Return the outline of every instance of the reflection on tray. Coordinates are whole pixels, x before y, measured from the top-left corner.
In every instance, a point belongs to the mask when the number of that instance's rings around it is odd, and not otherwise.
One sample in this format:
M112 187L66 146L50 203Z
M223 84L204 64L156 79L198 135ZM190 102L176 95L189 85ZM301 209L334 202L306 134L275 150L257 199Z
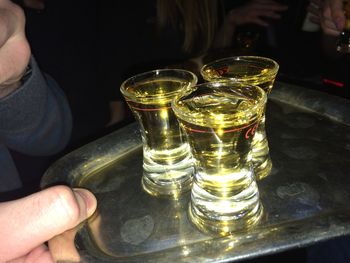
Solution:
M130 126L66 156L51 168L44 177L42 186L64 181L74 186L86 187L93 191L98 199L98 211L94 218L78 233L77 244L82 255L88 255L91 262L185 262L208 262L231 261L254 257L314 243L315 242L350 233L350 210L348 206L350 199L350 180L348 173L350 166L348 159L350 151L350 106L343 101L332 102L333 97L326 97L323 103L321 94L308 92L293 86L279 86L268 103L267 114L267 132L269 139L271 157L274 165L271 176L259 182L259 188L266 215L257 227L247 232L238 232L229 237L215 238L203 234L190 224L187 218L189 195L185 195L178 201L156 198L152 197L141 190L140 182L142 173L142 149L136 124ZM98 160L109 160L103 165L93 167L92 163Z

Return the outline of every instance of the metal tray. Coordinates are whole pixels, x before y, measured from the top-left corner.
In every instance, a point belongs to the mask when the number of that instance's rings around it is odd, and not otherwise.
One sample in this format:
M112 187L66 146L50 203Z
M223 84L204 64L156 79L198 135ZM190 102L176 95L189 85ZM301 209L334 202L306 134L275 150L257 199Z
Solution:
M349 234L350 230L350 160L350 101L305 88L277 82L269 98L266 116L266 123L273 166L272 174L258 183L265 212L265 216L259 225L248 231L238 232L228 237L213 237L202 234L187 220L188 194L176 201L151 197L141 190L140 181L142 173L142 146L137 124L134 123L68 154L51 166L42 178L42 188L63 182L73 187L85 187L94 192L98 200L98 208L96 213L77 233L75 243L83 262L231 262L279 252L298 247L310 245L320 241Z

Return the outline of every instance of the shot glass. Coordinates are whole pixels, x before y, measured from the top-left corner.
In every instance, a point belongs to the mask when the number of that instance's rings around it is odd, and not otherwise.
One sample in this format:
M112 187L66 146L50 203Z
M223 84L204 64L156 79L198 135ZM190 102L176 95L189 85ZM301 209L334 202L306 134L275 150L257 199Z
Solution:
M233 231L255 225L261 217L263 209L260 201L258 189L251 160L249 154L254 133L262 117L267 96L263 90L256 86L250 86L236 82L207 82L193 87L177 96L172 103L172 107L188 139L194 159L195 173L191 194L191 200L189 208L189 219L203 232L225 235Z
M238 56L234 57L230 57L214 61L203 66L200 72L205 81L227 81L227 80L240 82L249 85L257 85L265 91L267 95L271 92L277 74L279 69L279 66L277 62L269 58L256 56ZM269 143L266 135L265 120L265 114L266 104L264 107L264 114L262 120L256 130L252 145L251 155L257 180L261 180L270 174L272 167L272 163L269 151Z
M166 196L176 198L183 192L190 190L192 184L194 171L193 162L188 143L171 108L171 101L179 92L189 88L197 83L197 77L192 73L188 71L179 69L164 69L146 72L132 77L123 82L120 89L127 103L140 127L143 145L143 168L142 185L144 190L150 194L156 196Z

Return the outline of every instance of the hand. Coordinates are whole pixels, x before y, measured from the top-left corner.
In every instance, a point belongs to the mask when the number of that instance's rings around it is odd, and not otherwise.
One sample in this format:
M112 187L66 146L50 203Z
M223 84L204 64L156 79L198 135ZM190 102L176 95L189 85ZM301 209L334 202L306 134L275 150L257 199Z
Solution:
M30 56L30 48L27 40L25 36L25 17L22 9L18 6L14 4L9 0L0 0L0 99L6 96L18 87L20 83L19 82L29 62Z
M287 10L288 6L279 3L272 0L254 0L246 2L248 3L241 6L233 9L229 12L227 16L227 20L232 24L236 26L247 24L255 24L266 27L270 24L265 18L276 19L280 19L281 17L280 12Z
M72 231L67 231L75 227L84 220L93 214L96 208L96 199L89 191L82 189L76 189L72 190L66 186L55 186L47 189L24 198L8 202L0 203L0 262L7 262L46 263L55 262L49 250L43 243L65 232L69 234Z
M23 0L23 3L25 7L37 10L44 10L45 8L45 1L43 0Z
M281 17L280 12L287 10L288 6L278 3L272 0L251 0L245 4L229 11L229 12L226 16L223 24L216 34L213 45L214 48L221 48L228 47L231 43L236 27L241 25L248 24L254 24L266 27L270 24L266 19L268 18L273 19L278 19Z
M346 21L343 9L343 0L311 0L309 5L308 10L311 14L310 21L311 21L320 25L324 33L328 35L338 36L345 26L345 21Z

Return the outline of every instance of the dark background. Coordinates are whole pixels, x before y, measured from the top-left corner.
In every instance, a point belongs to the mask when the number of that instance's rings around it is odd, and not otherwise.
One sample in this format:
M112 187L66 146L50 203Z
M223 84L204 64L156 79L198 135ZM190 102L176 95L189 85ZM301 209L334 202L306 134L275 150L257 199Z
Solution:
M144 15L152 13L154 1L145 0L141 1L73 0L47 0L45 10L41 11L25 8L27 20L26 30L33 54L43 71L54 77L66 94L72 110L74 124L71 142L65 151L56 156L46 157L30 157L12 152L25 185L24 189L14 192L0 195L0 201L19 197L38 190L40 178L50 164L61 156L72 150L111 132L134 120L129 116L122 122L106 128L110 117L108 104L111 99L121 99L119 88L122 81L129 76L158 66L160 67L186 59L180 51L170 52L173 48L168 49L167 45L179 45L171 37L149 43L142 41L152 33L148 27L154 23L151 16ZM306 13L307 0L288 1L289 8L280 21L273 23L269 31L252 26L240 27L239 31L250 31L260 34L254 49L249 51L253 54L267 56L276 60L281 65L276 81L284 81L300 85L308 89L313 89L350 99L350 83L348 71L349 61L347 55L334 54L328 57L322 46L323 37L321 32L305 32L301 30ZM306 262L306 249L297 249L286 252L243 262L279 262L283 261ZM231 47L237 51L237 42Z

